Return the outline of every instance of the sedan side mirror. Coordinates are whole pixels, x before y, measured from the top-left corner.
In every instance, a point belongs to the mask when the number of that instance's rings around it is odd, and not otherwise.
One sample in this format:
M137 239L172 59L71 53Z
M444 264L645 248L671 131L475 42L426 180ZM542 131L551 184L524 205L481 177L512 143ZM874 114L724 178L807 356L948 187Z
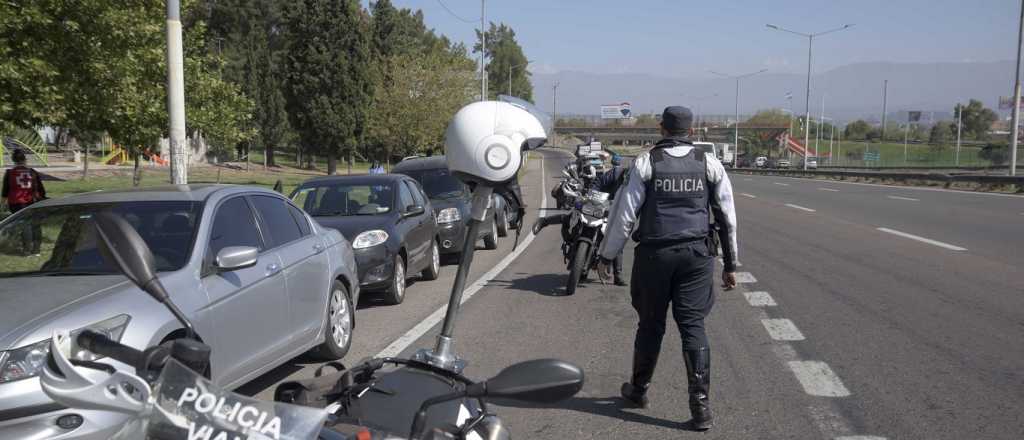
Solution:
M219 272L225 272L237 270L254 266L257 263L259 251L256 247L248 246L230 246L222 249L218 252L215 258L215 266Z
M425 212L425 208L421 205L411 205L407 207L404 216L415 216L423 214Z

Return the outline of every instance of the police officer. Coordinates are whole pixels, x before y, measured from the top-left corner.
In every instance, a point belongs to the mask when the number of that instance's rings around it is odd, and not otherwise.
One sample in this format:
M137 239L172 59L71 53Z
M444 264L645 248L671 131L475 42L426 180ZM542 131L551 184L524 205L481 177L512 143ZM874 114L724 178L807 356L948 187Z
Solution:
M713 306L713 249L710 245L711 215L719 226L724 265L722 280L726 290L735 288L736 247L736 221L731 184L721 163L711 154L703 154L693 147L688 137L693 117L688 108L673 106L665 109L661 122L662 139L651 150L637 156L613 205L607 234L600 249L599 275L608 276L610 261L622 250L635 222L639 222L632 239L637 241L631 279L631 301L640 319L635 339L632 377L621 389L622 397L638 407L646 407L648 402L646 395L655 370L665 329L667 309L671 306L672 314L681 334L683 353L686 366L691 418L689 426L697 430L708 430L712 425L712 415L709 404L710 371L710 352L703 321Z
M598 187L600 191L608 193L611 200L613 200L625 177L625 169L621 165L621 157L617 154L611 155L611 168L599 176ZM613 258L613 271L614 285L619 286L626 286L627 284L622 276L622 250Z

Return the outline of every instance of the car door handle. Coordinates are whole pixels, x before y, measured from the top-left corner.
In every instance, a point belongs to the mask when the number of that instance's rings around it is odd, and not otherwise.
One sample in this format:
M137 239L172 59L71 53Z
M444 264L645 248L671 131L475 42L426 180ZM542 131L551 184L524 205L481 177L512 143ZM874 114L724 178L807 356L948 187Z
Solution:
M324 251L325 247L321 244L318 243L313 245L313 251L318 254Z
M271 263L266 266L266 268L267 276L271 276L274 275L279 272L281 268L279 267L281 266L276 263Z

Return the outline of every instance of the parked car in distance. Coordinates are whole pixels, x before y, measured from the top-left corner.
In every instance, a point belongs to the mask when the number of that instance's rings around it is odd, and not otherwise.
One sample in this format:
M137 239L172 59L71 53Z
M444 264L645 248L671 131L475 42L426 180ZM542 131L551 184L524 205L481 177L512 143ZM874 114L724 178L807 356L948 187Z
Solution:
M398 174L352 176L331 176L312 179L301 184L291 195L292 200L323 226L338 230L351 241L358 269L360 287L366 291L381 291L389 304L400 304L404 300L407 278L420 273L423 279L432 280L437 278L440 270L438 232L431 204L418 183L407 176Z
M73 331L92 329L139 350L186 335L181 325L164 306L145 294L99 253L95 228L90 219L96 212L109 211L124 218L136 229L153 253L158 276L172 299L194 324L197 336L212 347L211 369L206 373L221 387L233 389L309 350L326 359L343 357L351 345L354 306L360 293L352 248L339 232L321 227L281 195L266 189L231 185L183 185L87 193L39 202L0 222L0 317L0 412L7 416L0 423L0 438L110 439L129 418L112 412L62 408L42 392L37 377L45 361L51 335L58 329ZM24 240L38 240L40 254L26 256L20 251ZM72 349L81 360L93 360L85 350ZM116 362L106 362L120 369L135 370Z
M789 168L791 167L791 163L789 159L779 159L777 160L776 160L774 168L784 169L785 168Z
M715 144L711 142L693 142L693 147L697 148L706 153L712 154L714 157L719 158L718 152L717 148Z
M768 164L768 158L764 156L760 156L756 158L754 163L755 167L760 168L765 168Z
M472 193L464 183L449 172L445 156L433 156L406 160L392 167L392 172L406 175L416 180L422 187L429 198L436 215L442 254L460 254L468 229ZM500 224L508 228L508 209L501 196L493 195L492 200L492 208L481 225L478 235L474 240L482 239L486 249L496 250Z
M817 158L813 157L809 158L801 160L798 165L799 168L804 168L804 163L806 160L806 169L818 169L818 163Z

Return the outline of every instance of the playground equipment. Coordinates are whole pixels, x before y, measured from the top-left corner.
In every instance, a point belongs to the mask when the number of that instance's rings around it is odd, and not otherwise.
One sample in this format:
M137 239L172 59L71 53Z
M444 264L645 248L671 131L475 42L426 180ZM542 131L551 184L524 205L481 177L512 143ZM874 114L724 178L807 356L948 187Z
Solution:
M164 166L168 165L169 162L161 157L159 153L153 153L151 150L147 149L143 151L144 158L145 157L148 159L154 164Z
M100 162L104 164L113 165L124 163L128 161L128 154L126 150L115 144L112 147L110 153L101 158Z

